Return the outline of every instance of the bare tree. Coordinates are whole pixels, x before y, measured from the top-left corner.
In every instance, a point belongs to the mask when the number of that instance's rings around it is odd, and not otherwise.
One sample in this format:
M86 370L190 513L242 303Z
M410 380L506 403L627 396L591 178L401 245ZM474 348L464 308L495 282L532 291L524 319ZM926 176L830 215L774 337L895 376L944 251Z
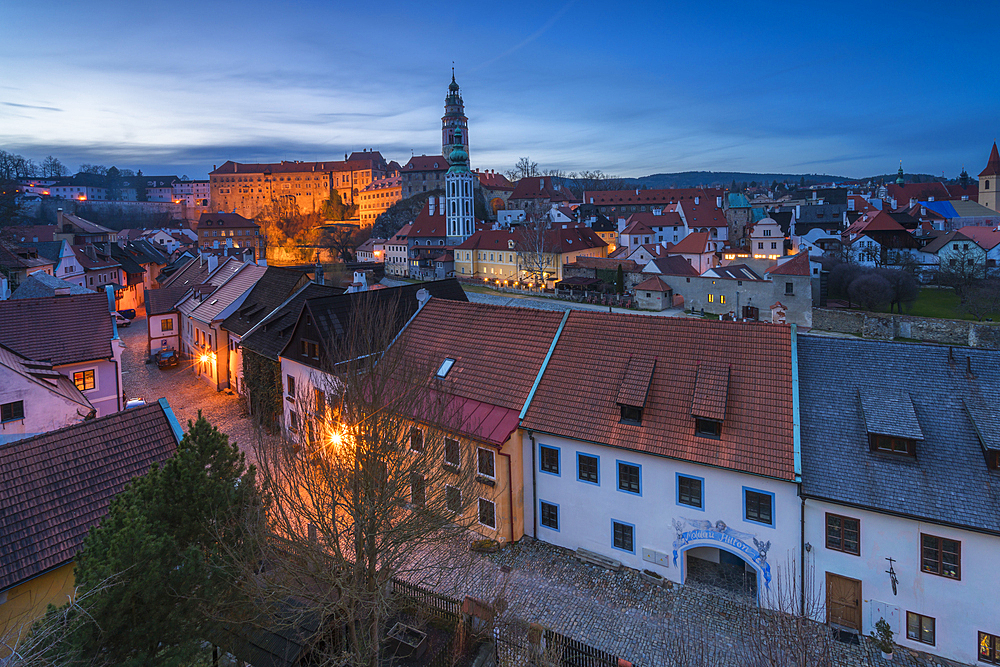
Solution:
M903 269L894 269L884 268L877 270L877 274L884 278L889 284L891 288L891 293L889 301L889 312L893 313L894 307L898 308L898 312L902 315L902 304L912 305L919 295L920 289L913 274Z
M507 170L505 173L511 181L516 181L528 177L532 177L541 175L539 168L538 163L534 162L528 157L521 157L512 169Z
M1000 278L994 278L980 281L965 289L965 297L959 309L981 321L987 318L1000 316Z
M314 370L309 383L299 381L295 399L296 415L289 438L258 438L255 449L261 487L272 499L274 508L263 525L255 527L266 572L262 575L257 561L244 563L251 595L265 609L286 608L288 599L298 603L282 622L297 626L321 619L324 636L314 643L315 664L349 664L376 667L381 663L388 622L400 612L400 602L392 591L397 580L432 588L451 578L462 579L470 564L470 530L481 519L476 502L482 491L474 486L476 462L465 453L451 427L458 416L434 378L436 369L416 364L403 341L391 346L403 314L398 303L376 306L373 293L359 294L349 322L339 330L338 341L321 351L322 370Z
M964 301L966 290L978 281L986 277L987 269L987 262L986 253L977 245L970 241L962 244L954 243L950 251L942 250L939 254L939 268L937 277L940 285L953 288L958 296Z
M574 182L585 192L622 190L625 186L625 181L620 177L607 174L599 170L583 171L574 177Z
M525 209L525 222L517 228L515 246L520 276L537 285L544 285L547 277L556 272L558 259L554 246L554 231L550 222L549 205L541 201L532 201Z
M68 168L63 165L60 160L49 154L41 163L40 168L41 176L55 178L67 176L69 172Z

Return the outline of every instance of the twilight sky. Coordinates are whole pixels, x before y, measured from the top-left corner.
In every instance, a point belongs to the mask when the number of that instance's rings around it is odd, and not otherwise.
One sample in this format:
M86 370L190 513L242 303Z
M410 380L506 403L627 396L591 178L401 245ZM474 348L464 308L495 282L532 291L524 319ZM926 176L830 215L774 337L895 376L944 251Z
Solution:
M625 176L689 170L824 173L856 177L895 171L901 158L905 170L956 177L964 165L974 177L983 167L1000 128L999 2L876 2L804 3L642 2L441 2L437 0L380 3L276 1L131 3L127 2L5 2L0 12L0 147L39 160L52 153L73 170L83 161L200 178L227 159L245 162L341 158L348 151L372 147L403 164L414 154L440 153L440 119L453 60L469 116L472 166L505 170L525 154L545 168L594 169Z

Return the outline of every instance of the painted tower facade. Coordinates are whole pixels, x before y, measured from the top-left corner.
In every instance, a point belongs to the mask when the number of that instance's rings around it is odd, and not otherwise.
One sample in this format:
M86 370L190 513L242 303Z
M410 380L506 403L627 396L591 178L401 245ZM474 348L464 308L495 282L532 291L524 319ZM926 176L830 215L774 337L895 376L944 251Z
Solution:
M994 142L987 166L979 175L979 194L978 203L995 211L1000 211L998 204L997 188L1000 177L1000 154L998 150L996 142Z
M474 219L474 190L475 178L469 168L469 156L464 147L464 135L462 127L457 127L453 136L455 142L450 153L446 155L451 166L445 176L446 210L446 244L452 246L460 244L473 235L475 230Z
M453 72L452 80L449 86L449 92L445 100L445 114L442 118L442 154L451 165L450 156L453 150L460 147L465 153L467 163L469 154L468 131L468 120L464 111L464 103Z

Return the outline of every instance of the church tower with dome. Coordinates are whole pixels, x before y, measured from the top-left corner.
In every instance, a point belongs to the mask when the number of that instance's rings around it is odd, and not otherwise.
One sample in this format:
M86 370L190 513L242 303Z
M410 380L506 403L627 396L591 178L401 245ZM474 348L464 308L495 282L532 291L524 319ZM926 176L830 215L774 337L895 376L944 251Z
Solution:
M453 142L451 151L445 155L451 166L445 175L446 234L446 245L457 246L472 236L475 230L474 219L474 195L475 177L469 169L469 157L465 148L463 127L457 127L453 135Z
M445 113L442 119L442 154L451 165L450 156L453 150L458 147L462 148L466 156L466 163L468 163L469 146L468 141L468 120L465 114L463 100L460 94L460 89L455 79L454 68L448 94L445 100Z

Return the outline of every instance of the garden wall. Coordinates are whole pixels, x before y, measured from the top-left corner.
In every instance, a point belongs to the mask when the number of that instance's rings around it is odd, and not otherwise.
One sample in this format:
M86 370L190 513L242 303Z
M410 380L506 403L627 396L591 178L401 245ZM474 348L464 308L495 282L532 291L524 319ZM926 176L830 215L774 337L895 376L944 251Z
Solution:
M813 308L813 329L851 334L873 339L886 340L905 338L941 344L977 347L989 349L1000 349L1000 325L978 323L972 321L932 318L819 308Z

